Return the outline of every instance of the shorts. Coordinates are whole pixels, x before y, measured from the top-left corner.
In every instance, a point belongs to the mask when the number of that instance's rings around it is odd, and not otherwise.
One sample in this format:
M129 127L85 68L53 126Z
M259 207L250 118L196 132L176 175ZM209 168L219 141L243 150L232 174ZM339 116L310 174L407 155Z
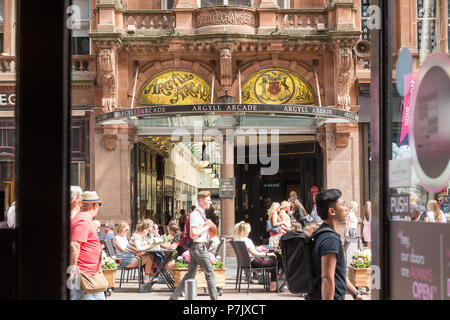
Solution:
M121 259L121 267L125 267L133 261L136 257L134 254L127 252L126 252L122 254Z
M349 236L353 238L357 238L358 237L358 233L356 228L350 228L349 231Z

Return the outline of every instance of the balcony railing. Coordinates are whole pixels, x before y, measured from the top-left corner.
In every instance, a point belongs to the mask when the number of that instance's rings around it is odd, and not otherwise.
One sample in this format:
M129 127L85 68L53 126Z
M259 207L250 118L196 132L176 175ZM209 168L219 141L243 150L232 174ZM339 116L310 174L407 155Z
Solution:
M124 25L127 30L151 30L155 29L172 30L174 29L175 21L175 15L173 11L169 10L128 10L124 15Z
M311 9L285 9L283 10L279 10L277 14L277 24L279 29L307 30L316 31L322 31L328 29L327 22L327 12L321 9L317 10Z
M0 56L0 72L3 73L15 73L15 57L13 56L2 56L4 55Z
M72 71L75 72L95 72L96 70L95 56L93 55L88 56L84 55L73 55L72 58Z

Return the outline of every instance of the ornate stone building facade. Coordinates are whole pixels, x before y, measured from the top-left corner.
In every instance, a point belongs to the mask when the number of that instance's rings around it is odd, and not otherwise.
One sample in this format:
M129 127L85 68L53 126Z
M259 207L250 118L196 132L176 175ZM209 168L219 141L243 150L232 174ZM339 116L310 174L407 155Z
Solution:
M289 9L280 8L275 0L258 1L214 6L192 0L175 1L172 8L167 8L167 2L128 0L91 0L90 57L84 57L89 63L84 73L80 71L80 83L73 93L73 106L91 105L96 115L151 105L222 102L227 103L280 104L298 104L318 106L358 113L358 108L354 48L361 35L359 1L295 0L286 5ZM91 185L105 199L104 220L130 220L136 208L131 205L133 194L132 170L133 166L132 151L137 140L145 140L140 120L131 122L130 118L104 122L91 128ZM312 143L318 142L321 149L323 181L317 181L321 188L334 187L342 189L349 200L363 201L361 152L358 122L344 121L319 121L308 127ZM175 80L170 88L161 86L163 74L172 71L178 72L187 71L198 77L208 91L202 102L185 99L183 103L157 100L146 101L144 91L156 97L157 90L172 90L181 88ZM230 235L235 221L235 199L222 199L222 235ZM246 82L263 70L264 76L255 82L255 97L251 98L246 90ZM221 165L221 177L234 177L234 166ZM167 154L156 150L158 157L167 158ZM288 99L295 89L298 99ZM202 94L185 91L186 97ZM93 71L92 77L87 80L88 74ZM81 66L86 66L82 58Z

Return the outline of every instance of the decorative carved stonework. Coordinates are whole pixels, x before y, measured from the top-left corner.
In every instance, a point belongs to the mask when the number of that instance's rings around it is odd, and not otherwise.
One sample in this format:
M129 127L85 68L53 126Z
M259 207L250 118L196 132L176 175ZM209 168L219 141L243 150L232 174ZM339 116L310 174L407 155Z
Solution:
M214 9L209 9L211 8L201 10L197 15L196 23L197 27L202 27L212 25L244 25L248 26L255 27L255 13L252 11L244 11L239 8L220 8L215 7Z
M103 48L100 52L100 64L101 70L103 74L103 89L102 106L102 110L104 113L108 112L112 112L117 107L116 96L115 61L115 51L111 48Z
M117 139L118 139L117 135L111 134L105 134L103 135L104 141L104 145L106 150L110 151L114 151L117 147Z
M336 93L337 106L342 109L349 111L350 109L350 104L351 100L350 95L350 86L353 79L352 56L352 47L338 47L336 50L337 74Z
M220 75L221 83L222 87L228 87L232 85L232 60L231 51L229 48L225 48L220 50Z
M336 147L342 148L348 146L349 136L350 138L350 133L348 132L336 132Z
M118 127L115 125L106 125L102 126L103 131L103 135L104 145L105 149L109 151L114 151L117 147L118 131Z

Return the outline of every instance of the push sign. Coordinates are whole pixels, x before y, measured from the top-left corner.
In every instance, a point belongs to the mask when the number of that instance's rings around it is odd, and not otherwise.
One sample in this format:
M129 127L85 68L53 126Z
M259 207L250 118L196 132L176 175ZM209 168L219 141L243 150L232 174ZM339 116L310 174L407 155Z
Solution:
M390 198L390 211L392 216L402 216L402 217L411 215L410 214L409 209L409 195L407 194L404 194L400 195L392 195Z

